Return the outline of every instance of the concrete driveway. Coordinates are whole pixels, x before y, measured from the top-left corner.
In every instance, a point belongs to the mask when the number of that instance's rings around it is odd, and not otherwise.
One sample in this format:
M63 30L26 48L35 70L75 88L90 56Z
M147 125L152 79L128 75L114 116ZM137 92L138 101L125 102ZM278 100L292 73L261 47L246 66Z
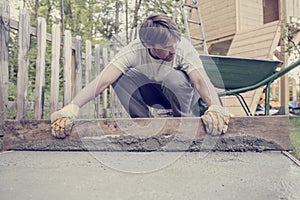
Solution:
M70 199L77 200L136 200L185 199L242 200L268 199L277 200L285 200L300 199L300 168L294 164L291 160L279 152L265 152L261 153L249 152L238 153L222 152L202 153L174 152L151 152L147 153L121 152L26 152L18 151L14 152L0 152L0 200L65 200Z

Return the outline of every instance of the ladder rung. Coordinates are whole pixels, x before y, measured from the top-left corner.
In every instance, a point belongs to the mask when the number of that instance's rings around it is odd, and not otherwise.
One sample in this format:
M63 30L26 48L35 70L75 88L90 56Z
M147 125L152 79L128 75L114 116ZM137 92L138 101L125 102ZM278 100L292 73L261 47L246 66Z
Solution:
M189 24L190 23L201 25L201 23L197 21L192 20L188 20Z
M204 48L204 44L202 43L193 43L194 46L198 46L199 48L199 46Z
M184 5L184 6L192 8L194 8L198 9L198 6L197 5L185 4Z
M195 40L204 41L204 40L205 39L201 38L190 36L190 38Z

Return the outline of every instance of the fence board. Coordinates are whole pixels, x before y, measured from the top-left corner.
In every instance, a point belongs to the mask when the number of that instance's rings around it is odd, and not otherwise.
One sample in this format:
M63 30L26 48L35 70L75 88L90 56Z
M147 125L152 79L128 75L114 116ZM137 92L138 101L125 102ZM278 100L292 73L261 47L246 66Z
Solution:
M46 22L44 18L39 17L38 19L37 38L37 52L36 67L36 71L35 92L35 102L34 115L35 119L42 119L43 115L44 99L45 76L45 67L46 39Z
M118 110L118 106L117 97L114 91L112 86L110 86L110 111L111 117L120 117ZM113 58L114 54L114 52L112 51L110 51L110 61Z
M85 79L85 86L87 86L89 82L90 84L92 71L92 60L91 58L92 54L92 50L91 43L88 39L86 42L86 62ZM85 116L86 118L90 118L91 117L92 103L90 100L85 106Z
M8 71L9 41L10 17L9 19L10 13L8 2L5 0L0 5L0 50L1 48L0 55L0 136L4 135L3 134L2 128L4 121L7 117L6 111L6 107L8 103L8 82L9 76Z
M52 29L52 54L51 63L51 80L50 99L50 111L51 113L57 110L58 109L59 95L59 76L60 56L60 39L61 41L60 33L60 29L59 25L55 24L53 24Z
M74 45L74 49L72 46L71 49L71 73L72 71L71 76L71 98L72 100L75 96L76 92L76 75L77 77L76 72L76 62L75 58L76 60L75 53L76 37L74 38L72 38L72 42L71 43L73 47Z
M111 117L118 117L117 114L117 109L116 105L117 107L116 100L116 95L114 91L112 86L110 86L109 89L110 100L109 103L110 113ZM110 59L111 61L114 56L114 51L110 51L109 61Z
M64 68L63 72L64 82L64 105L66 105L69 103L70 103L72 96L71 91L72 93L72 69L71 65L72 61L71 62L72 56L72 41L71 32L68 30L66 30L64 34Z
M100 57L100 47L99 45L95 45L95 50L94 54L95 64L94 62L95 70L95 75L97 76L99 75L101 70L100 66L101 62ZM100 97L99 95L95 97L95 119L99 118L100 113L99 110Z
M123 117L124 118L128 117L127 113L123 107L116 94L114 91L112 86L110 86L110 103L109 107L110 109L111 117L119 118ZM114 58L115 53L112 49L110 52L110 60Z
M80 36L76 36L75 45L75 56L76 74L75 91L75 95L79 93L79 92L82 88L82 40Z
M18 61L17 94L17 112L16 119L18 120L22 120L26 119L26 109L25 104L27 100L28 84L28 77L29 59L30 37L30 18L29 14L26 10L22 10L20 11L19 20L19 24L18 45Z
M108 98L107 94L108 90L106 89L105 89L102 94L103 105L102 114L103 118L106 118L107 116ZM108 62L108 53L107 48L103 48L103 68L102 70L107 66Z

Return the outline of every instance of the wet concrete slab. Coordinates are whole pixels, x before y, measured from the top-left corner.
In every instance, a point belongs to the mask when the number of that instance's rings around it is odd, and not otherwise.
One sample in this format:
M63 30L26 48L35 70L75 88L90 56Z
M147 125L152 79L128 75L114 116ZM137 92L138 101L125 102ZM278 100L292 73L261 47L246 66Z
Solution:
M202 199L227 200L268 199L283 200L300 199L300 168L280 152L149 152L48 152L17 151L0 153L0 200L7 200L44 200L86 199L90 200L97 199L145 200L176 199Z

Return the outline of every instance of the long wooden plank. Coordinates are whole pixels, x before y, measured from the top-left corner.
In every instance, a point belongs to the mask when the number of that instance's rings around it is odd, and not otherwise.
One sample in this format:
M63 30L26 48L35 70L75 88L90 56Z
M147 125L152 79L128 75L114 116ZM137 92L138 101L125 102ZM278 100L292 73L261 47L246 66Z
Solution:
M102 93L102 102L103 106L102 111L102 115L105 119L107 117L108 111L107 113L108 107L108 89L106 88ZM104 70L104 69L107 65L109 61L108 60L108 52L107 48L103 48L102 57L103 55L103 68L100 70Z
M232 117L230 125L226 134L220 137L213 137L206 134L201 119L197 117L189 118L170 118L136 119L125 118L90 120L75 120L75 125L70 136L64 139L56 139L51 134L50 122L46 120L20 121L6 121L4 128L4 150L89 150L93 151L97 150L102 151L200 151L204 150L233 151L253 151L276 150L290 150L289 127L289 120L288 116L266 116L262 117Z
M84 87L88 85L88 84L92 79L92 59L91 61L92 53L92 46L91 41L87 40L86 42L85 40L85 53L86 57L85 71L85 78ZM83 106L81 110L82 110L81 115L80 113L81 118L88 119L89 119L93 116L91 115L93 110L92 103L92 101L90 101Z
M64 58L64 67L63 71L64 83L64 105L66 105L71 102L72 96L72 86L73 88L72 81L72 63L71 65L72 59L72 38L71 31L67 30L65 30L64 35Z
M36 66L36 70L35 91L35 109L34 107L35 112L34 113L35 119L42 119L43 115L44 105L43 106L44 98L43 100L44 95L45 79L45 68L46 48L46 22L44 18L39 17L38 19L37 38L37 51Z
M8 103L8 82L9 78L8 65L9 47L10 21L10 10L8 2L5 0L0 4L0 50L1 48L0 55L0 136L3 136L3 132L2 128L4 121L7 117L6 111L6 107Z
M19 22L18 43L18 64L17 85L17 112L16 119L18 120L22 120L26 119L26 107L25 107L27 99L28 87L28 80L29 60L30 38L30 31L29 33L30 25L30 18L29 14L26 10L22 9L20 13L19 18Z
M100 74L101 70L101 56L100 47L97 43L97 45L95 45L94 54L95 62L94 66L95 76L96 77ZM99 118L100 114L100 97L99 95L95 97L94 102L95 102L94 109L95 110L94 113L94 117L95 119Z
M60 52L60 39L61 41L60 33L60 29L59 25L55 24L53 24L52 27L52 43L51 62L51 80L50 99L50 109L51 113L52 113L57 110L58 110L59 106L58 107L59 99L59 74Z
M76 89L75 91L75 95L79 93L82 89L82 75L83 77L82 70L82 38L80 36L76 36L76 42L75 46L76 46L75 50L75 54L76 70L76 81L75 85Z

